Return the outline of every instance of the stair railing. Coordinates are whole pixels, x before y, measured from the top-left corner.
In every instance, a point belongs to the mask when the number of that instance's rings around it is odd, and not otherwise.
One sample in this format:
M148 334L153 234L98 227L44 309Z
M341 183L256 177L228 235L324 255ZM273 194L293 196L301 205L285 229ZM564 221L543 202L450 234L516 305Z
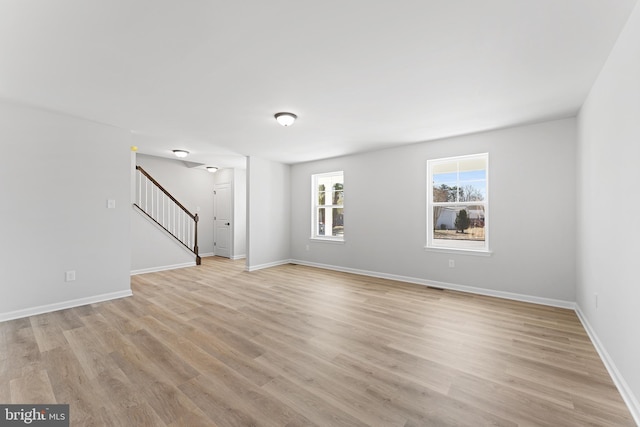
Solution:
M199 219L197 213L193 214L188 210L173 196L141 167L136 165L136 197L134 205L158 225L171 235L188 249L196 255L196 265L201 265L201 258L198 253L198 233L197 228Z

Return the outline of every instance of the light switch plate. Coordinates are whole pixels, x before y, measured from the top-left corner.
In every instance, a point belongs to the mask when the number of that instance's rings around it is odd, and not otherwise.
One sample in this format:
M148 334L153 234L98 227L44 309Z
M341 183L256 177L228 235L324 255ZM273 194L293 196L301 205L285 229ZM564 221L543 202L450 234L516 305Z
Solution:
M111 199L110 198L107 202L107 208L111 209L115 209L115 200Z

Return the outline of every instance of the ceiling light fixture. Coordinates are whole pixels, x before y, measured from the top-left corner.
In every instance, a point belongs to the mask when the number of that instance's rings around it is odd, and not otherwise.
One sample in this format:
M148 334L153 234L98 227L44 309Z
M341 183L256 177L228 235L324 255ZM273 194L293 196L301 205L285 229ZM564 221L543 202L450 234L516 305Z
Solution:
M188 151L184 150L173 150L173 153L179 158L185 158L189 153Z
M208 172L214 173L218 171L218 167L208 166L206 168Z
M276 113L274 117L281 125L286 127L290 126L294 123L297 118L295 114L287 112L279 112L281 113Z

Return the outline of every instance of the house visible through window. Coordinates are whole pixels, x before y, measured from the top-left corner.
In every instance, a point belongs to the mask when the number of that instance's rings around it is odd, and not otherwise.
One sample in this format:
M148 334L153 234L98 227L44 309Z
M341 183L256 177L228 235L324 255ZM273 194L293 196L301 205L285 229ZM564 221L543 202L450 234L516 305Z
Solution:
M343 240L344 236L344 180L343 171L312 175L312 202L313 206L312 217L312 238L317 238L335 240Z
M427 247L449 249L458 249L480 251L488 251L488 153L474 155L430 160L427 163L428 182L427 207Z

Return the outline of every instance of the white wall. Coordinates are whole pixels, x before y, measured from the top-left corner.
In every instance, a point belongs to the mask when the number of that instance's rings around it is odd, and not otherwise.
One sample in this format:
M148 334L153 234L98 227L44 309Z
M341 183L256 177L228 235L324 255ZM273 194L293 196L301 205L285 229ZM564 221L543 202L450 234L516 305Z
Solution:
M247 258L246 265L248 271L289 262L290 254L290 220L291 216L290 205L290 166L284 164L255 157L248 157L247 162Z
M198 168L190 168L183 161L141 154L137 154L135 161L168 191L186 208L191 212L199 214L198 233L199 254L204 255L213 253L213 197L214 175L204 169ZM158 236L160 232L154 227L144 223L138 217L142 215L133 209L132 214L132 272L159 270L195 262L195 257L182 248L179 242L170 237ZM151 246L150 242L158 243Z
M246 170L240 169L234 169L234 183L233 187L234 191L234 241L232 258L237 259L246 258L246 245L247 235L246 231L247 213L246 203L247 201L247 185Z
M575 120L568 119L412 145L380 151L302 164L293 165L291 175L292 208L291 245L292 258L299 262L332 266L451 285L475 288L507 296L511 293L531 297L535 301L569 306L575 296ZM426 235L426 161L430 159L486 152L490 155L490 244L493 255L488 257L425 251ZM311 189L311 174L343 170L345 179L345 244L328 243L310 239ZM455 260L455 268L448 268L448 259Z
M71 117L0 101L0 137L4 154L0 158L0 221L3 225L0 247L0 283L2 287L0 302L0 320L17 317L130 294L130 135L127 131ZM65 283L65 271L76 270L76 281ZM107 199L116 200L116 209L107 209Z
M131 239L132 243L131 254L131 274L139 274L197 265L196 264L195 256L173 237L134 207L132 205L131 222Z
M638 278L638 248L640 201L637 189L640 178L640 4L638 4L628 21L580 112L578 119L578 183L578 264L577 301L580 312L601 346L601 351L611 365L613 374L636 418L636 422L640 423L640 341L637 328L640 323L640 288Z

